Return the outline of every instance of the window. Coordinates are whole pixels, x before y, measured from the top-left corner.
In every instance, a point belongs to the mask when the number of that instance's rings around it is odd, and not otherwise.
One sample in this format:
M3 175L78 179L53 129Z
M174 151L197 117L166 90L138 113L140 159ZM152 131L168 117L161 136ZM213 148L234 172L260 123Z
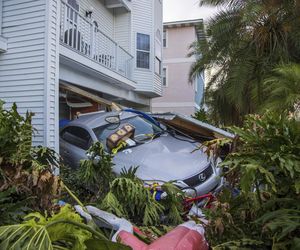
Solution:
M137 68L142 68L149 69L150 67L150 36L145 34L137 33L137 54L136 58Z
M162 55L161 38L161 34L160 30L158 30L156 31L155 40L155 73L159 75L161 75L161 63Z
M71 126L66 128L61 132L61 137L67 142L71 144L84 150L88 150L92 143L92 140L90 134L84 129L79 127Z
M167 46L167 32L165 29L163 32L163 47L166 48Z
M162 71L162 85L163 87L167 87L167 68L164 67Z

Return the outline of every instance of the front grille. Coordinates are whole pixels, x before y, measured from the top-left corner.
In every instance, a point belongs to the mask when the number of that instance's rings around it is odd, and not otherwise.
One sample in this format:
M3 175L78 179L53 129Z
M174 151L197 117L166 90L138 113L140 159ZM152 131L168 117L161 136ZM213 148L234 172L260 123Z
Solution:
M186 179L182 181L188 185L188 186L193 187L197 186L205 182L213 173L213 169L211 163L205 170L187 179ZM202 173L202 177L201 179L200 176ZM204 177L205 175L205 178L203 178Z

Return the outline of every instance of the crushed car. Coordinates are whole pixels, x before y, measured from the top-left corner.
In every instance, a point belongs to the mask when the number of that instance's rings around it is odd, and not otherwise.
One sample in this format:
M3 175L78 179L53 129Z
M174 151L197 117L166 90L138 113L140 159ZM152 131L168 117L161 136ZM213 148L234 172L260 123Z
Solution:
M221 160L220 158L216 161L208 157L202 150L198 150L201 146L201 141L220 137L233 138L232 134L212 126L178 114L147 114L139 111L128 109L115 112L98 112L85 114L81 115L76 119L68 123L60 132L60 153L65 163L71 167L77 168L81 159L85 159L89 157L86 152L94 142L100 141L104 145L106 152L114 155L113 161L114 165L113 171L118 175L124 168L128 170L131 166L139 166L136 175L147 184L168 182L173 181L175 185L179 187L186 192L191 192L191 196L199 195L214 191L218 191L222 188L224 180L221 176L222 172L218 165Z

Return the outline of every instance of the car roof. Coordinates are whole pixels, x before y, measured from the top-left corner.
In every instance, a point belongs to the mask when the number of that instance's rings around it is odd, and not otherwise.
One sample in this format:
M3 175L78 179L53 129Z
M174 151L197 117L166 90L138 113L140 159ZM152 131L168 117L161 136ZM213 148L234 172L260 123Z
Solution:
M120 111L122 112L101 112L86 114L80 115L79 118L76 119L67 124L69 125L67 126L83 126L88 127L92 129L108 124L105 120L105 118L111 116L115 116L120 115L121 120L123 120L129 118L139 116L136 114L124 111Z

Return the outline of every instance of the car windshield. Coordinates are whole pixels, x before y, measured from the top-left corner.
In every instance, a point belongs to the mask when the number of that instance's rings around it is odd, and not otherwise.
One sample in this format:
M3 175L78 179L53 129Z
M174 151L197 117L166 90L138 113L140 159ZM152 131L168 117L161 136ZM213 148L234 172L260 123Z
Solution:
M161 128L149 121L139 116L135 116L127 119L121 120L120 124L116 125L117 124L109 124L95 128L93 130L96 136L101 143L106 147L106 140L108 136L109 136L125 125L123 124L128 124L132 125L135 129L135 133L134 135L135 139L136 139L142 135L156 135L162 133L163 131ZM151 137L148 138L151 139Z

